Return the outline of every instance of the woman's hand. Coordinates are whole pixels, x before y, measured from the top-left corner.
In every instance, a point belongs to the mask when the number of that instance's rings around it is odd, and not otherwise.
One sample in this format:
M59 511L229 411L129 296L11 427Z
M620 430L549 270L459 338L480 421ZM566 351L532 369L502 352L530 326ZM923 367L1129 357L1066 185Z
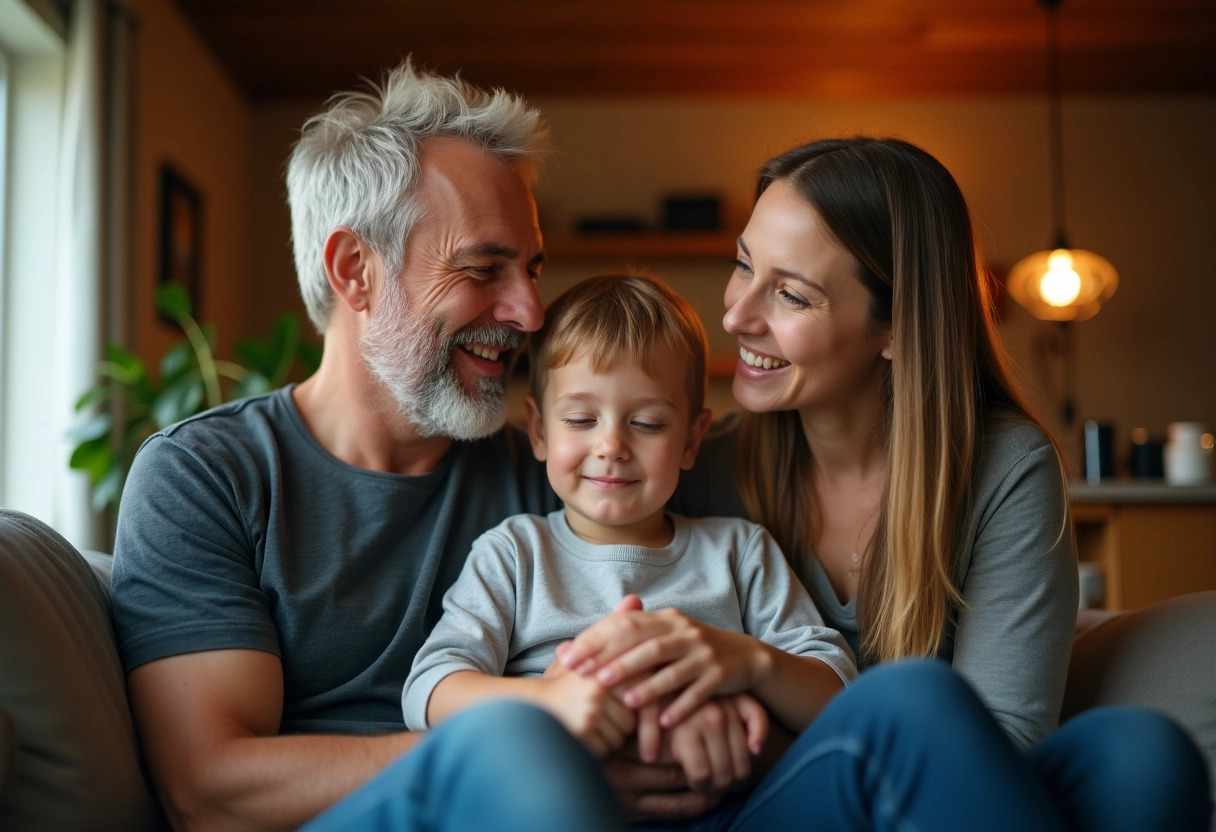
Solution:
M771 659L761 643L751 637L702 624L671 608L651 613L628 608L623 604L616 610L556 649L562 663L582 676L593 676L607 688L648 672L649 676L626 688L622 701L636 710L665 695L679 692L671 704L664 708L659 720L663 728L674 727L712 696L745 692L770 671Z

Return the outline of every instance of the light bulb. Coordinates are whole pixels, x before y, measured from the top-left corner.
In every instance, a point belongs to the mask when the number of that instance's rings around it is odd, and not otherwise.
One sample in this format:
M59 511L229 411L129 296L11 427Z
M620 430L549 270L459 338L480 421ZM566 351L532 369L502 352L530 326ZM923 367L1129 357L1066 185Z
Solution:
M1039 291L1042 298L1047 304L1056 307L1066 307L1078 297L1081 289L1081 278L1073 267L1072 257L1066 250L1060 249L1053 252L1048 259L1048 270L1040 280Z

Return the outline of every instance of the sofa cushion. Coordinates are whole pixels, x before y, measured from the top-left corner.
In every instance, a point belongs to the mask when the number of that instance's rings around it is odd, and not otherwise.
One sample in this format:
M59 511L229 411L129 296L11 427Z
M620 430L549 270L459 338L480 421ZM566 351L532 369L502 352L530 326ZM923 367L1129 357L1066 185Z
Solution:
M110 628L108 590L82 556L50 528L30 516L0 508L0 709L8 714L15 743L9 780L0 797L0 827L9 832L108 829L140 830L160 827L163 821L140 767L135 734L126 700L125 683Z
M1216 799L1216 598L1216 590L1189 594L1116 615L1090 618L1075 638L1062 713L1063 720L1089 707L1112 704L1135 705L1154 709L1173 717L1195 740L1207 759L1212 780L1212 795Z
M0 800L2 800L12 770L17 744L17 737L15 727L11 718L4 709L0 706Z

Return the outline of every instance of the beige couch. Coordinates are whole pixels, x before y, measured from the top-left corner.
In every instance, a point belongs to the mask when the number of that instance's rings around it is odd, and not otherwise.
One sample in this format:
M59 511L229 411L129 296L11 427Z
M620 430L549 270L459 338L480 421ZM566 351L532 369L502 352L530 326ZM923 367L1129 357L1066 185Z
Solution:
M122 689L122 675L109 624L109 555L93 553L79 554L50 528L28 516L0 508L0 828L9 832L65 830L140 830L161 828L165 823L141 769L135 734ZM1124 703L1153 707L1171 715L1193 735L1216 772L1216 592L1197 593L1127 614L1088 614L1079 622L1064 709L1064 718L1097 704Z

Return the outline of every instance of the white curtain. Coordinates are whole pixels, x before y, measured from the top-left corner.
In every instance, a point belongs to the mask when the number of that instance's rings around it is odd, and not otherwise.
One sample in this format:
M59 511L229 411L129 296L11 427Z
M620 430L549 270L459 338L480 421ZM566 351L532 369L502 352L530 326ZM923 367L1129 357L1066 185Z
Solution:
M79 548L108 548L110 536L107 519L91 508L87 477L66 467L71 448L64 434L74 421L73 404L95 381L95 365L101 356L103 340L120 337L123 323L112 300L126 286L130 228L129 189L131 142L130 118L131 16L120 5L94 0L74 0L70 9L65 75L64 111L58 175L56 259L54 297L57 309L53 342L53 371L48 376L56 423L51 434L58 438L55 472L52 526Z
M53 420L52 435L59 438L55 458L67 461L71 449L65 435L73 420L72 403L93 381L93 369L99 357L102 263L102 118L101 25L97 0L78 0L71 6L66 60L63 126L59 156L57 207L58 239L53 297L57 310L53 339L53 371L50 375ZM55 467L52 526L77 546L95 549L99 544L96 518L90 507L87 478L63 465Z

